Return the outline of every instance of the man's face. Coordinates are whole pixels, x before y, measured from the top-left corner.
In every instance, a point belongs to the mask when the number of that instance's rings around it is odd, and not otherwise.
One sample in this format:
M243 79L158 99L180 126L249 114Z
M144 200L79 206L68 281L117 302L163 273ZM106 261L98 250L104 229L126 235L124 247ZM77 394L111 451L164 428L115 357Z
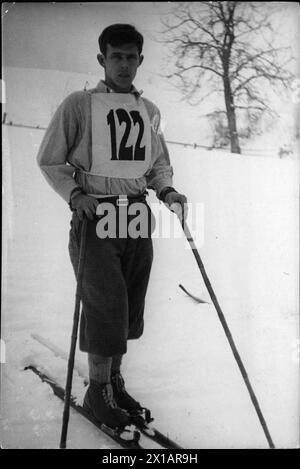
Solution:
M143 56L139 54L137 46L134 44L126 44L114 47L107 43L106 56L99 54L98 57L99 64L105 68L105 82L117 92L129 92L133 81L136 75L137 69L143 60Z

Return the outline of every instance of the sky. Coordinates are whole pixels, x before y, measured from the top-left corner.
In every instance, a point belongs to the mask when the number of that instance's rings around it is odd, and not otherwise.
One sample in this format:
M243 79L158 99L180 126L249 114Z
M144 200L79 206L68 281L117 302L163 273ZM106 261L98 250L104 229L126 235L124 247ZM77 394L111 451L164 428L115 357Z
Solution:
M162 28L161 19L168 17L176 2L63 2L13 3L3 4L3 63L8 97L13 96L10 100L15 102L6 104L19 108L18 113L23 123L29 123L34 114L36 120L35 125L43 125L44 98L41 94L53 95L49 113L51 114L65 94L77 90L78 82L72 78L82 73L81 86L84 77L88 82L88 87L94 87L103 74L96 58L98 51L98 36L107 25L117 22L127 22L135 25L144 35L144 61L134 82L138 89L143 89L145 97L154 101L161 110L165 136L171 140L205 143L210 142L210 126L201 117L211 105L211 102L197 107L190 106L183 102L180 94L169 80L161 76L169 66L167 46L157 41ZM296 44L295 14L293 8L298 5L294 3L285 4L284 11L279 2L274 2L280 10L279 18L291 35L291 43ZM34 110L26 111L33 101L36 103ZM280 108L289 111L286 104ZM22 77L25 81L22 87Z
M156 69L156 64L161 46L150 40L159 24L160 13L165 11L167 7L166 1L162 6L155 2L96 2L92 4L85 2L81 4L72 2L52 3L48 2L35 4L29 2L8 7L4 20L4 53L6 65L30 68L44 68L95 74L99 73L99 65L96 58L98 51L98 36L105 27L114 22L130 22L140 29L145 36L145 43L144 52L146 59L145 68L149 70Z
M81 4L69 2L60 4L42 3L36 4L32 3L9 5L3 24L4 32L3 57L4 67L11 67L52 70L88 74L102 78L103 74L96 57L98 52L98 36L105 27L116 22L128 22L135 25L142 33L145 39L143 52L145 59L136 79L135 83L138 88L147 88L147 95L151 94L150 99L159 98L160 90L155 91L157 84L161 87L169 88L163 80L158 79L156 75L160 72L164 58L164 46L154 40L155 33L160 27L160 16L168 7L167 1L160 4L153 2L104 2L92 4L86 3Z

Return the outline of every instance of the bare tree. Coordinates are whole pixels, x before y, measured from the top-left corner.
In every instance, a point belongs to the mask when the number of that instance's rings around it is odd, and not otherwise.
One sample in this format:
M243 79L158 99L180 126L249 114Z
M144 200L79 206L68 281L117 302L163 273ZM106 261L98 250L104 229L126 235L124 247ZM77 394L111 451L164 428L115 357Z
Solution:
M167 78L175 78L185 97L191 104L201 93L201 99L195 100L197 104L216 93L223 93L225 108L214 110L213 114L226 113L232 153L240 153L239 136L237 130L237 117L240 111L244 110L248 118L256 120L266 111L272 113L271 107L267 104L266 91L267 87L288 86L293 76L287 67L291 59L289 47L275 46L270 14L273 4L262 2L212 1L177 3L173 12L164 21L163 42L169 44L174 60L172 72L167 74ZM202 94L205 87L207 94Z

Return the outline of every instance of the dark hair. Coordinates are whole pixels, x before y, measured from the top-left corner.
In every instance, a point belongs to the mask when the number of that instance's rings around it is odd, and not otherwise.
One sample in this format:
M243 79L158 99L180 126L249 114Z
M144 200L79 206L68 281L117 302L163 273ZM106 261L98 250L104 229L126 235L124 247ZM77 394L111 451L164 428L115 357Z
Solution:
M106 55L107 43L114 47L124 44L133 43L137 46L139 54L141 54L143 46L143 36L137 31L135 27L129 24L114 24L104 29L100 36L98 40L99 46L101 52L104 56Z

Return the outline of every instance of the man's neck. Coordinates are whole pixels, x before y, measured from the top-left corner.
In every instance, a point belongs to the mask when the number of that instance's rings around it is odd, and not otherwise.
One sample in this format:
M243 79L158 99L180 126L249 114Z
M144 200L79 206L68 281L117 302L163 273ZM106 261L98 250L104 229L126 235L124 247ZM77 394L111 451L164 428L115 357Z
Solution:
M133 88L133 86L132 84L128 90L121 90L117 88L114 84L106 80L103 80L103 83L114 92L117 93L130 93Z

